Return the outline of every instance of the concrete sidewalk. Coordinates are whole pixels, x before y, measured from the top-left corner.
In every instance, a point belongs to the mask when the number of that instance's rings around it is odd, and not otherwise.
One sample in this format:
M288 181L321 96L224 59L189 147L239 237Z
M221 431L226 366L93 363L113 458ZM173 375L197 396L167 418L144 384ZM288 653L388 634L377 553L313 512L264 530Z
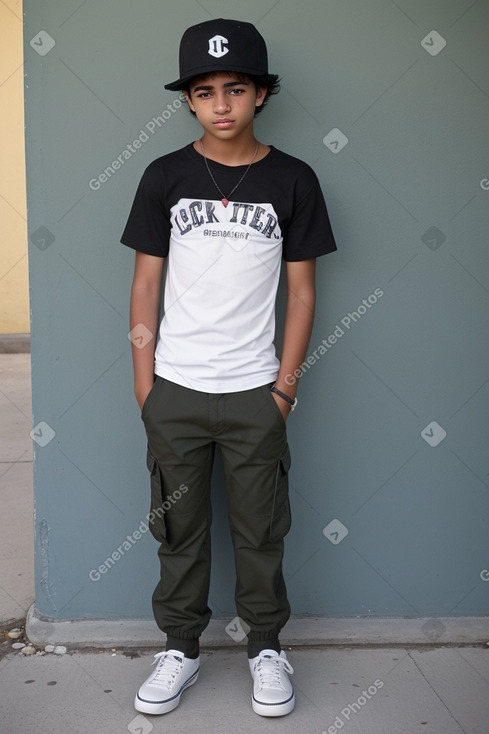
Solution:
M34 599L33 544L33 451L30 433L32 428L31 409L30 354L0 354L0 572L0 621L23 618Z
M487 618L479 620L322 620L322 645L301 646L301 635L306 639L306 621L291 621L286 651L295 671L293 678L298 699L294 713L280 719L263 719L251 710L251 683L244 646L215 647L212 634L207 636L201 659L199 682L184 693L179 708L163 717L141 716L133 709L134 692L151 671L152 654L161 648L122 648L115 632L111 643L104 632L111 625L104 621L96 637L93 625L94 648L83 648L91 638L79 631L65 640L67 654L44 653L43 631L34 626L36 654L26 655L13 649L7 632L15 626L23 627L25 617L34 600L32 520L32 454L30 406L30 360L28 354L0 354L0 573L0 615L2 634L0 649L0 727L10 734L65 734L69 731L90 734L169 732L176 734L192 731L232 734L276 731L338 734L413 734L421 731L427 734L489 734L489 649L486 644ZM65 634L61 625L54 634ZM21 634L21 642L30 642Z
M181 734L194 731L218 734L265 732L331 734L344 730L345 734L461 734L487 734L489 725L489 655L487 650L471 648L421 650L391 649L308 649L286 651L295 671L293 678L298 703L292 715L277 719L265 719L254 714L251 708L251 681L244 653L232 650L208 651L202 654L199 681L184 693L179 707L165 716L154 717L138 714L132 707L135 690L149 673L151 656L134 657L119 653L97 652L25 657L20 654L10 655L0 662L1 718L2 731L12 734L65 734L69 732L84 734L108 734L162 732Z

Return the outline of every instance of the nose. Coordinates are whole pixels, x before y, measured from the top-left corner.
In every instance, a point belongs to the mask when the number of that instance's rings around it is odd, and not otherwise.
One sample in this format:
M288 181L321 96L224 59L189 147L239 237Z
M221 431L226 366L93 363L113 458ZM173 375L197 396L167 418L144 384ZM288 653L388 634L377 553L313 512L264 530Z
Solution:
M229 102L227 95L223 92L217 92L214 99L214 109L217 113L221 114L230 107Z

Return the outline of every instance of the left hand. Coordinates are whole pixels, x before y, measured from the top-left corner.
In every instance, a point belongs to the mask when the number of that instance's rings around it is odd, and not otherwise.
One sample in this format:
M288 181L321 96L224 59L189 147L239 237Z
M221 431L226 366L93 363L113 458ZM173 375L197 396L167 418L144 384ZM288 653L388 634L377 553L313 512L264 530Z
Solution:
M272 392L271 394L277 405L282 415L285 423L291 411L290 406L287 402L275 393Z

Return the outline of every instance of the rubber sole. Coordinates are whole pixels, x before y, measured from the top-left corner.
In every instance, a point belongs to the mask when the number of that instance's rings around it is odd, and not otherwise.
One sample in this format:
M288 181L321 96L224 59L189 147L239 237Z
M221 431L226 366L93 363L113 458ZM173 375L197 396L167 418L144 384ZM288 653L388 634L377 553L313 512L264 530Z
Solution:
M281 704L263 704L256 701L252 693L252 707L254 712L261 716L268 717L276 717L289 714L295 708L295 691L291 698L287 701Z
M178 694L170 699L160 703L154 703L140 699L138 694L135 696L134 707L138 712L154 715L159 715L167 713L175 709L179 705L181 696L183 692L197 681L199 673L198 669L189 680L183 685Z

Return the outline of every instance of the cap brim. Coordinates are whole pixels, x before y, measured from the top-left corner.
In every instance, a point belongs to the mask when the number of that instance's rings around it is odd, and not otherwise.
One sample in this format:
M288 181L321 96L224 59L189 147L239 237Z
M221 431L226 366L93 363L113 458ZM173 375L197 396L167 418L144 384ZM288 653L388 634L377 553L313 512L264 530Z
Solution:
M168 90L175 91L181 90L184 85L186 80L184 80L180 79L176 81L169 84L164 85L164 88Z
M209 74L224 72L234 72L251 76L257 76L267 74L268 70L245 67L234 64L227 68L222 68L221 64L218 65L202 67L194 70L190 73L171 83L164 85L164 88L168 90L175 91L181 90L190 80L196 77Z

